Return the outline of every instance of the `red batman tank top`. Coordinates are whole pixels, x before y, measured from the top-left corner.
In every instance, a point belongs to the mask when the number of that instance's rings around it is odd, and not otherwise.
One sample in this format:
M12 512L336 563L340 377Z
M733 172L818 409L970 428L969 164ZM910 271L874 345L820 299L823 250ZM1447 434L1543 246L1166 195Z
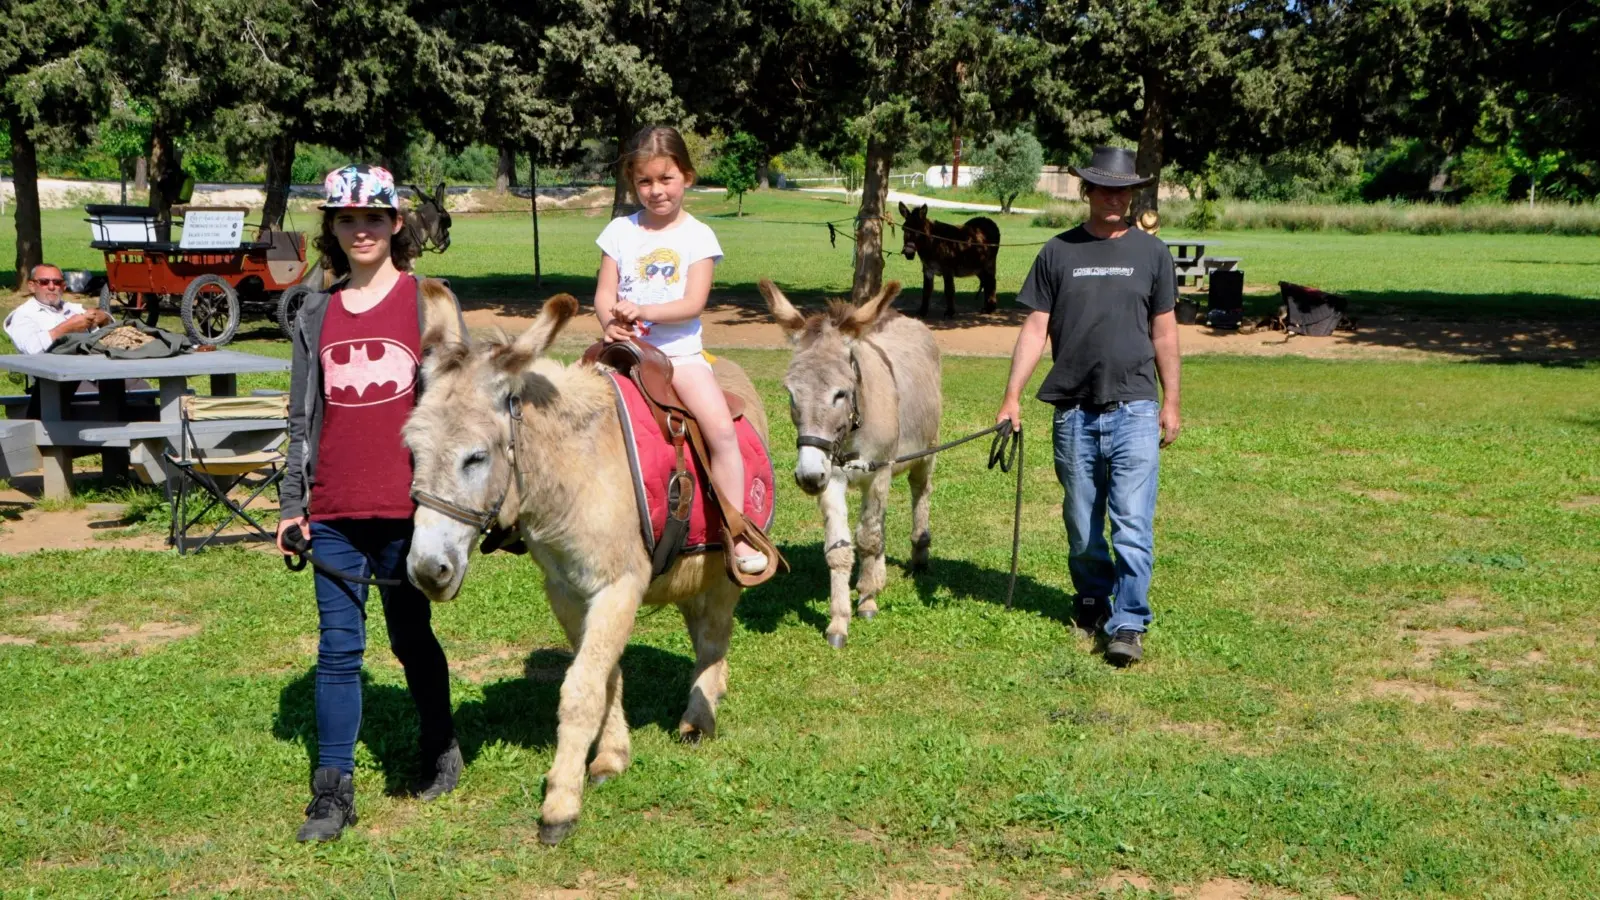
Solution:
M415 511L409 493L412 476L411 456L401 441L401 428L416 402L417 377L421 353L417 279L405 273L377 306L357 314L345 310L341 291L333 294L324 318L318 352L321 369L324 411L311 502L311 519L409 519Z

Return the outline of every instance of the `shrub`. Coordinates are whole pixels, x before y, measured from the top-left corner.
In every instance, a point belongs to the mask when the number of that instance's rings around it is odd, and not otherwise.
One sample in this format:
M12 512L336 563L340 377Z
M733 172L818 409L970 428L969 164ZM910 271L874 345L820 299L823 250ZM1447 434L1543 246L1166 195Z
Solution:
M983 172L976 180L974 186L980 191L996 198L1000 204L1002 213L1010 213L1013 202L1019 195L1035 190L1043 164L1043 150L1036 138L1027 129L1019 128L1012 132L991 135L988 145L974 154L973 165L983 167Z
M716 178L731 196L736 196L738 201L738 215L742 216L742 195L757 186L759 168L764 157L759 141L747 132L736 132L723 143L722 154L714 170Z

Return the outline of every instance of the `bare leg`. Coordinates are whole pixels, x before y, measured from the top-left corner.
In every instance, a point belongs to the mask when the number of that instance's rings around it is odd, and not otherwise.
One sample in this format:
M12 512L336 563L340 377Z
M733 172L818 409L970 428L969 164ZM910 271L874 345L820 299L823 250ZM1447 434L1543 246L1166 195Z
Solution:
M546 790L541 812L540 841L555 845L575 828L581 808L586 756L602 730L608 709L608 687L630 633L646 584L625 576L588 600L581 643L561 685L555 757L546 778Z
M745 493L745 471L735 428L722 390L709 366L692 363L674 366L673 385L685 406L695 418L709 450L712 481L718 494L742 510ZM757 554L757 550L741 539L733 550L737 558Z
M925 570L929 563L931 542L930 519L932 480L936 457L927 457L914 464L908 471L908 481L911 489L913 509L911 566L913 570Z
M714 737L716 730L716 708L727 687L727 650L731 635L733 610L739 595L738 585L722 579L707 592L680 607L685 619L696 654L696 665L687 707L679 726L680 737L688 742Z
M856 530L856 544L862 561L856 584L860 597L857 613L863 618L872 619L878 611L875 599L886 583L884 525L887 501L892 477L890 468L886 467L877 471L863 492L862 507Z
M600 783L625 770L631 759L631 739L622 706L622 679L620 665L616 665L608 676L606 688L607 706L604 720L597 744L595 758L589 765L589 775L592 782ZM580 646L583 636L584 607L567 593L566 589L553 579L546 579L546 589L550 605L575 650Z
M830 573L830 621L826 634L829 644L838 650L845 646L851 614L849 577L854 566L855 555L850 536L848 514L847 483L842 474L835 471L819 499L825 530L825 557Z

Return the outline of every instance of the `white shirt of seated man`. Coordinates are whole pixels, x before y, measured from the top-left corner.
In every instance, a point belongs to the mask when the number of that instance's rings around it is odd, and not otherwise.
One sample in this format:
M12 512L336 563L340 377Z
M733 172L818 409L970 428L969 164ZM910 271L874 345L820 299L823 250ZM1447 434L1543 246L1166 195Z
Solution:
M60 268L48 265L40 265L33 268L28 285L32 295L4 319L4 330L21 354L45 353L55 341L64 335L89 330L109 323L113 320L105 311L97 309L86 311L81 305L64 301L64 278Z

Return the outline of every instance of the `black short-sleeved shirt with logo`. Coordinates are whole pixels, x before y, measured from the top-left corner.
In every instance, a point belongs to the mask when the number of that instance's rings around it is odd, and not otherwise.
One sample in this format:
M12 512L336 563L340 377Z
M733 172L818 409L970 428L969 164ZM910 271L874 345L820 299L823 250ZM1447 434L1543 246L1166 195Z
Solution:
M1053 364L1038 393L1039 400L1058 405L1159 399L1150 326L1151 317L1174 309L1177 291L1173 259L1162 240L1134 228L1113 239L1098 238L1081 226L1059 235L1043 246L1017 297L1018 304L1048 313Z

